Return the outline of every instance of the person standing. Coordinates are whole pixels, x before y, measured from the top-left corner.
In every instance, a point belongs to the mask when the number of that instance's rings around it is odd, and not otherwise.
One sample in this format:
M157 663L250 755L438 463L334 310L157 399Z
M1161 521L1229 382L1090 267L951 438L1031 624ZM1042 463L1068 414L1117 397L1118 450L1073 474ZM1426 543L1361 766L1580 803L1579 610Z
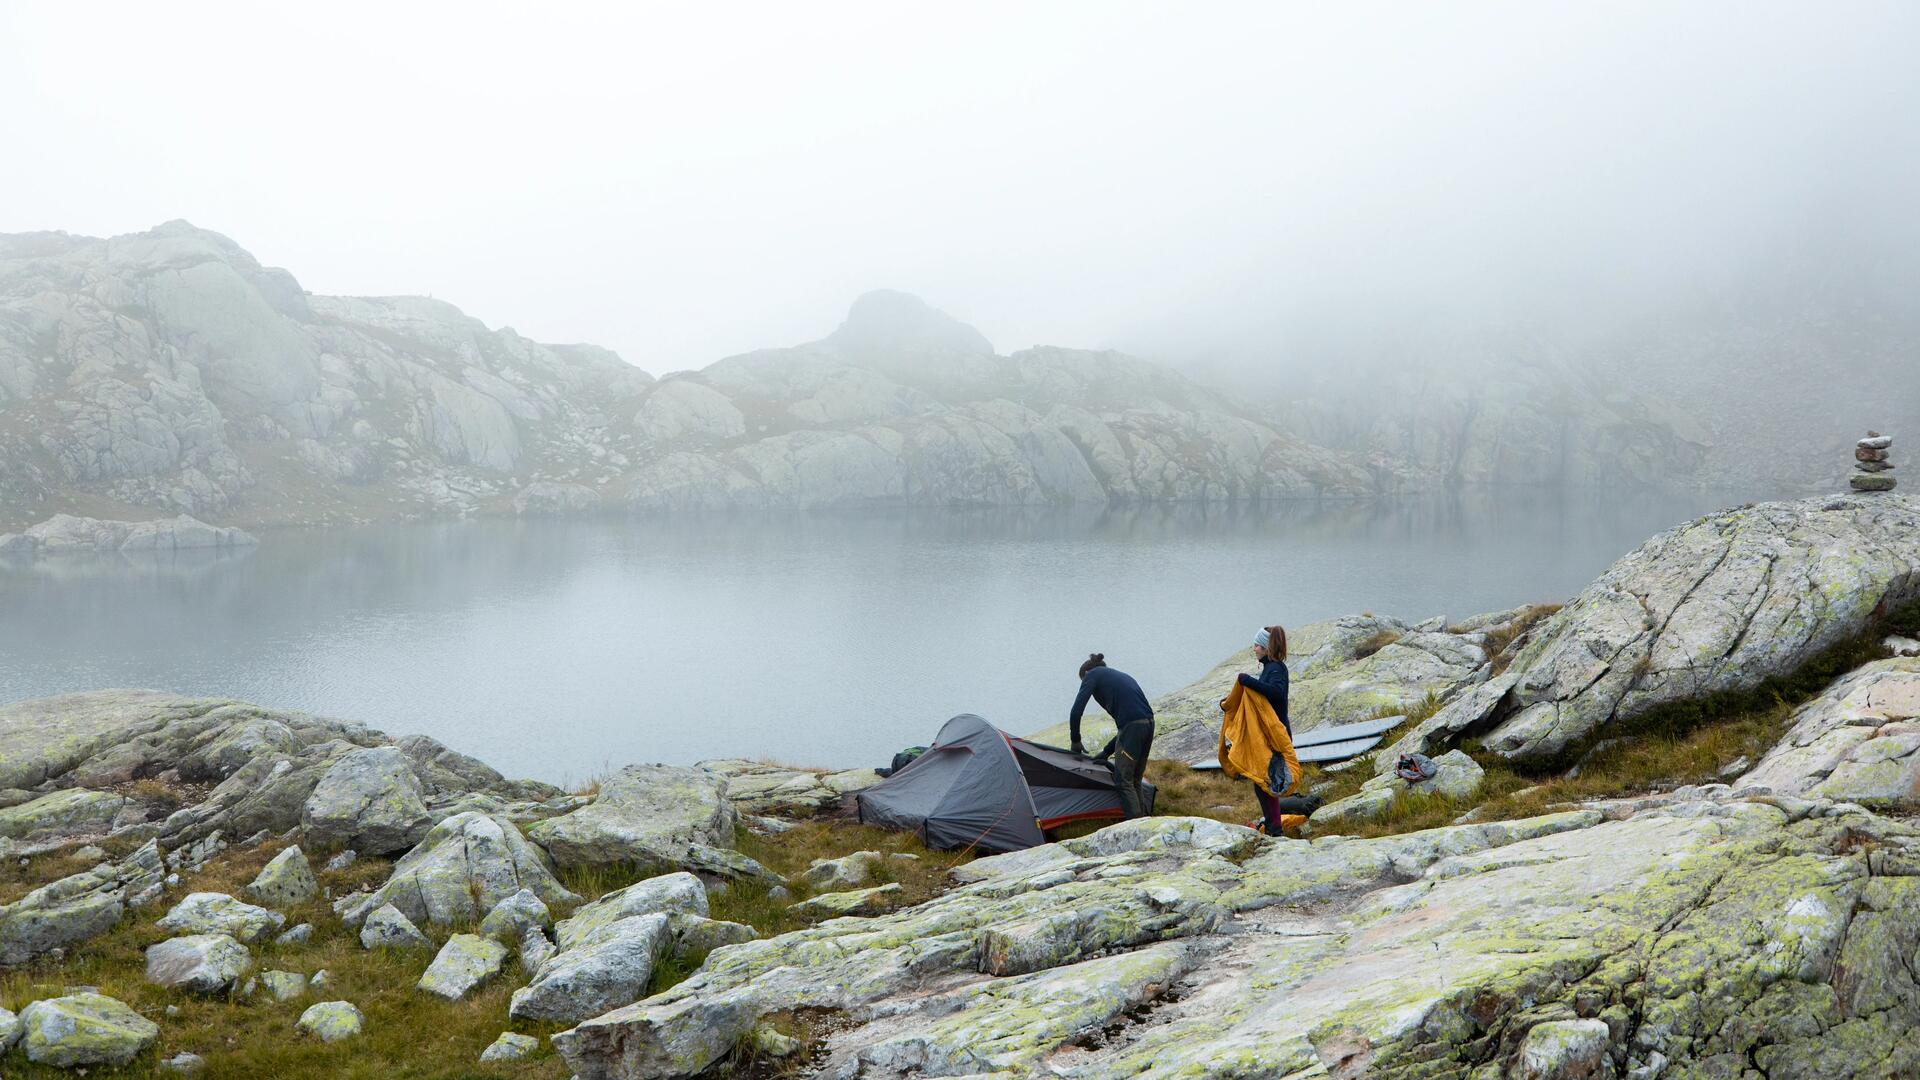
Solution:
M1103 654L1093 652L1079 669L1081 684L1070 713L1070 748L1074 754L1086 754L1081 736L1081 720L1089 699L1099 704L1114 721L1118 733L1094 759L1104 761L1111 759L1111 766L1116 775L1117 788L1127 819L1147 816L1145 800L1140 785L1154 736L1154 713L1138 683L1130 675L1107 666Z

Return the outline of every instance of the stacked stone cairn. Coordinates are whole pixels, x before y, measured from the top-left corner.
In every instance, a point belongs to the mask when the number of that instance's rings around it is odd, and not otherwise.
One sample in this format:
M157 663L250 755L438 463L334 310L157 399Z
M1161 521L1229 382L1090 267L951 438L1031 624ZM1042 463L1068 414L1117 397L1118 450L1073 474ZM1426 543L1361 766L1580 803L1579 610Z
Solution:
M1890 474L1894 467L1889 460L1889 453L1893 438L1869 430L1867 437L1859 440L1855 453L1857 471L1850 478L1852 490L1864 492L1881 492L1894 490L1897 480Z

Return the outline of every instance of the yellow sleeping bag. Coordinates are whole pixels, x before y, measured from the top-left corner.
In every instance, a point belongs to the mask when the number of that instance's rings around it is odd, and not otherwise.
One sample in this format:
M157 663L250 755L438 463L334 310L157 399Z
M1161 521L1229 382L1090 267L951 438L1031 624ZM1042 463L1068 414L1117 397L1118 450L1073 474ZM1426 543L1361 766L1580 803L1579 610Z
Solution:
M1236 682L1226 699L1222 703L1223 719L1217 755L1223 772L1228 777L1250 780L1269 794L1279 797L1295 793L1301 784L1301 768L1289 734L1265 696ZM1272 791L1269 775L1269 765L1276 752L1285 761L1288 781L1285 791Z

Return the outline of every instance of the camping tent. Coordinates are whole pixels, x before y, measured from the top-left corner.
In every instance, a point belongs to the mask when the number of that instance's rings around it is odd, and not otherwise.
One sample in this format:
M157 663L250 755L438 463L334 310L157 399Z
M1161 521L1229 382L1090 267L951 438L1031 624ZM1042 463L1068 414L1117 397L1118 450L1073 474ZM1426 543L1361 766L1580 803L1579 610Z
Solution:
M1122 817L1124 813L1111 768L1068 751L1008 735L976 715L966 714L949 719L926 752L879 784L857 795L860 822L917 831L931 848L948 849L973 847L990 853L1018 850L1045 843L1044 831L1074 821ZM1150 812L1155 794L1151 784L1142 784Z

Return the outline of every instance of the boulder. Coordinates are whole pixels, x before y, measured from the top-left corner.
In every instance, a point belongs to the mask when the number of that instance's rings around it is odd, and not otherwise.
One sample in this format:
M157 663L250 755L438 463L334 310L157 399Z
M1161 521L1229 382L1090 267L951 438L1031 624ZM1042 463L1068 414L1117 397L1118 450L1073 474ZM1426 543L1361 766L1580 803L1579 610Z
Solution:
M283 1002L303 997L308 988L309 980L304 974L279 970L263 970L257 978L261 988L276 1001Z
M364 853L385 854L403 851L418 842L431 825L419 780L406 755L398 747L375 747L352 750L341 757L326 771L305 803L301 822L314 842L323 846L348 845Z
M160 1067L169 1071L184 1074L189 1074L197 1072L205 1067L205 1060L198 1055L183 1051L161 1061Z
M451 924L480 919L499 903L523 889L547 904L573 904L580 900L554 878L541 851L533 846L511 822L474 811L451 816L437 825L395 865L388 881L371 895L343 900L337 909L350 926L358 923L370 910L390 904L416 923Z
M479 1060L483 1062L510 1061L521 1060L530 1056L537 1051L539 1044L536 1038L511 1032L502 1032L480 1055Z
M285 924L285 915L245 903L225 894L209 892L198 892L187 895L157 922L158 928L188 934L226 934L245 944L254 944L280 929Z
M304 852L297 845L283 850L270 861L246 888L246 893L259 904L282 907L308 902L318 894L318 885Z
M252 967L252 957L245 945L225 934L194 934L164 941L148 947L145 954L147 980L165 987L183 989L203 994L225 993L233 989Z
M557 951L553 942L544 932L537 930L529 930L520 941L518 953L523 973L530 977L536 973Z
M324 1042L336 1042L359 1035L363 1028L363 1017L359 1009L349 1001L328 1001L314 1004L303 1011L296 1025L298 1029Z
M1461 738L1479 737L1486 749L1516 760L1552 760L1655 707L1716 692L1752 689L1771 676L1791 674L1821 652L1867 631L1878 614L1920 596L1920 503L1906 496L1838 496L1804 501L1768 503L1720 512L1658 535L1621 560L1548 621L1504 673L1455 697L1378 760L1389 770L1398 751L1434 752Z
M10 1010L0 1008L0 1055L10 1050L23 1034L23 1026L18 1016Z
M384 904L366 916L360 928L360 941L365 949L429 949L433 944L404 914L391 904Z
M543 964L530 983L512 993L509 1014L516 1019L577 1023L640 999L650 982L655 964L670 943L669 921L662 913L624 919L575 946L561 952Z
M89 991L33 1002L19 1016L25 1032L22 1044L29 1062L66 1069L100 1066L125 1066L157 1040L159 1027L116 999Z
M1530 1028L1522 1040L1514 1066L1509 1075L1519 1080L1596 1080L1613 1075L1610 1053L1613 1037L1608 1024L1598 1019L1545 1021Z
M112 929L138 900L159 890L166 871L157 845L152 840L118 863L99 865L33 890L20 899L0 906L0 967L19 966L56 949L67 948Z
M817 892L848 889L866 886L872 879L876 868L883 864L884 859L879 851L859 851L837 859L815 859L799 878L809 888Z
M676 958L683 959L702 957L718 948L757 939L760 935L753 927L743 924L672 912L669 916L671 935L670 954Z
M450 1001L463 1000L499 974L507 954L507 947L494 940L474 934L454 934L443 946L417 984L418 989Z
M526 836L545 849L561 867L601 865L633 865L645 872L663 873L685 869L716 872L732 876L725 867L738 853L724 852L734 841L737 813L727 797L728 780L705 769L635 764L602 779L594 801L581 809L531 825Z
M275 940L275 945L286 947L305 945L312 939L314 928L311 923L300 923L279 934Z
M810 918L829 918L845 916L875 914L896 906L903 889L897 882L884 885L862 889L821 894L791 905L790 910Z
M1920 798L1920 658L1893 658L1866 665L1838 679L1794 712L1787 733L1754 767L1734 783L1736 788L1764 789L1776 795L1831 798L1879 808L1898 808Z
M559 949L570 949L623 920L658 913L674 913L705 917L710 909L706 890L698 878L689 873L681 872L647 879L604 895L600 898L579 908L568 918L554 926Z
M517 942L524 939L528 931L540 931L552 927L553 921L547 905L532 890L522 889L496 903L482 921L478 931L482 935L502 942Z

